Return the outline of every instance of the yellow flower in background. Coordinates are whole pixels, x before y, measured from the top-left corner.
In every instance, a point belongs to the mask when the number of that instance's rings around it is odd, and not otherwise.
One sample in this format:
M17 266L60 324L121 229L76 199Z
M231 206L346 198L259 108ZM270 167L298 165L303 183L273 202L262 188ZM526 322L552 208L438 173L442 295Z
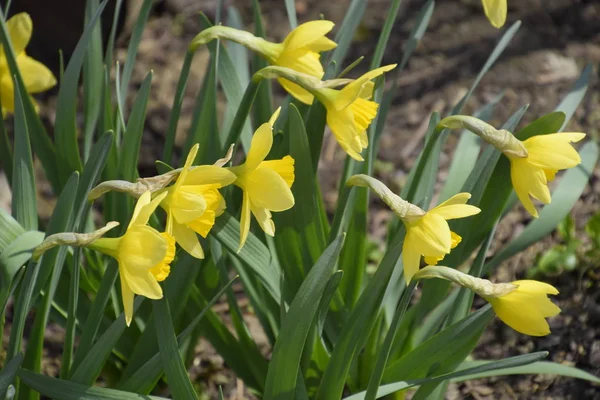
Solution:
M132 321L134 293L152 299L160 299L163 295L162 289L158 282L163 281L169 275L170 265L175 255L175 241L172 236L167 233L161 233L147 225L148 220L160 203L168 194L165 193L151 200L151 194L148 190L137 201L130 223L125 234L117 238L100 238L91 243L88 247L114 258L118 261L124 309L126 321L128 327Z
M272 65L288 68L320 79L325 75L320 59L320 52L332 50L338 45L325 36L334 28L334 22L323 20L316 21L310 21L300 25L287 35L282 43L269 42L248 32L224 26L213 26L199 33L192 41L189 47L192 52L199 46L218 38L234 41L263 56ZM293 97L306 104L311 104L314 96L298 85L283 78L278 78L280 83Z
M459 193L421 216L407 217L403 218L403 222L406 228L406 234L404 242L402 255L405 279L407 284L419 269L421 255L428 265L435 265L445 257L454 248L460 243L461 237L450 230L447 220L463 218L478 214L481 210L477 207L465 204L472 196L468 193Z
M524 157L513 156L505 152L510 161L511 169L511 178L514 189L519 199L528 212L534 217L538 217L538 213L532 201L530 196L546 204L551 203L551 196L547 183L553 180L556 173L560 170L576 167L581 161L579 154L570 144L581 140L585 137L585 133L557 133L553 134L534 136L522 142L528 155Z
M19 13L10 18L6 23L7 30L11 41L15 56L17 65L21 74L27 94L37 93L45 91L56 85L56 79L50 70L44 65L30 57L25 53L25 49L29 42L32 34L32 22L30 16L26 13ZM4 49L0 49L0 98L2 105L2 113L4 117L9 112L14 112L14 92L13 77L8 65Z
M196 233L205 238L213 225L216 217L222 214L225 208L225 202L218 189L233 183L236 178L235 174L224 168L212 165L191 166L196 157L200 145L196 144L191 148L184 165L174 185L157 192L157 195L166 194L159 205L167 212L167 232L173 236L178 244L187 252L195 258L204 258L204 253L196 235Z
M485 14L488 19L493 26L497 28L501 28L505 24L507 13L507 0L482 0L483 5Z
M396 64L381 67L370 71L348 84L341 90L330 88L319 88L312 92L327 109L327 124L338 142L348 155L359 161L364 161L360 154L368 145L367 129L377 114L379 104L371 100L374 86L373 79L396 67Z
M234 184L243 190L243 198L240 222L240 242L238 252L244 246L250 227L250 213L252 213L265 233L271 236L275 235L275 226L271 218L271 212L278 212L287 210L294 206L295 202L291 187L295 179L294 170L294 159L288 155L281 159L264 161L271 149L273 142L273 126L280 112L280 108L278 108L268 122L264 123L255 132L244 164L229 168L237 177Z
M498 297L484 297L491 305L497 315L502 321L515 330L526 335L537 336L544 336L550 333L549 326L545 318L552 317L558 315L561 310L548 298L548 294L554 295L558 294L558 290L552 286L542 282L531 280L519 280L511 283L518 287L509 293Z

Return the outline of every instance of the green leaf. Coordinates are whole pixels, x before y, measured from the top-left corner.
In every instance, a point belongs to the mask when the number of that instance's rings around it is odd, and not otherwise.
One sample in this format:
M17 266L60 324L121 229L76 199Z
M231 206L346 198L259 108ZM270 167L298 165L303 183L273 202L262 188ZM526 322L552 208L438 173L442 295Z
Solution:
M428 26L435 7L435 2L432 0L428 0L421 8L418 15L415 20L415 24L411 31L408 41L405 43L401 60L400 60L398 69L399 71L403 70L406 64L422 38Z
M452 379L453 382L460 382L468 380L499 376L528 374L550 374L586 380L600 385L600 379L589 373L577 368L552 362L540 361L526 365L502 368L485 371L475 371ZM477 368L483 368L499 363L494 361L488 361L478 360L474 361L465 362L460 366L461 372Z
M22 266L29 260L34 249L41 243L44 238L44 233L36 231L27 231L18 236L7 246L0 253L0 293L8 293L13 279ZM0 302L0 306L3 310L6 303ZM0 225L4 229L3 221ZM6 298L1 300L8 300Z
M393 0L386 14L387 14L385 22L379 35L378 41L373 55L369 69L371 70L379 67L383 58L384 53L387 46L390 35L398 14L401 2L401 0Z
M278 339L275 344L270 364L263 399L287 399L293 396L297 384L297 380L302 354L310 329L314 325L320 301L324 294L329 280L334 271L335 265L340 252L344 237L342 235L329 245L313 267L300 287L286 314Z
M175 334L167 299L162 299L153 301L153 310L155 314L155 326L160 352L162 362L169 384L170 391L174 398L181 399L196 399L198 398L191 382L184 364L182 360Z
M253 109L253 117L254 129L256 129L263 123L268 121L273 112L272 84L272 80L263 80L258 89ZM255 30L255 36L265 38L266 35L261 11L259 1L257 0L252 0L252 4L253 18ZM254 54L252 61L252 71L255 72L269 65L267 61L258 54Z
M0 168L2 168L8 181L9 186L12 187L13 163L13 150L6 129L5 124L3 118L0 122ZM1 109L1 103L0 106Z
M355 35L355 33L361 21L366 9L367 1L361 0L352 0L345 13L344 18L336 35L334 40L338 45L333 51L327 63L325 78L330 79L338 74Z
M29 132L27 122L27 118L23 107L21 91L15 81L14 99L15 105L15 119L14 123L15 137L15 147L13 171L12 184L12 213L17 222L26 230L37 230L38 222L35 180L34 170L29 138Z
M124 105L126 101L127 94L129 87L129 82L132 75L136 57L144 28L146 24L153 2L152 0L145 0L139 9L137 18L132 31L127 50L127 54L125 62L123 66L123 72L120 83L120 89L117 94L119 100L119 104Z
M598 145L591 140L583 146L580 152L582 161L580 165L571 169L565 173L552 195L552 202L544 207L541 211L538 219L533 220L522 233L499 252L494 257L484 268L488 272L497 266L504 260L532 245L553 231L560 222L569 214L586 187L598 160L599 150Z
M450 372L460 364L470 353L477 342L481 333L489 321L493 318L494 314L489 304L481 309L471 314L462 320L450 326L423 343L400 359L389 365L385 370L383 381L387 383L400 379L404 380L428 377L437 374Z
M298 24L295 5L295 0L285 0L285 6L291 30L295 29L298 25Z
M225 213L217 219L211 233L218 240L236 257L244 262L265 286L275 300L279 302L281 290L280 287L280 271L275 268L272 263L269 251L263 243L250 232L247 240L241 251L237 252L239 245L239 222L227 213Z
M571 119L575 111L583 99L588 89L591 76L593 69L592 65L588 63L582 72L579 78L575 83L568 95L564 98L557 107L555 111L561 111L566 114L564 122L562 126L557 132L563 131L568 123Z
M485 371L492 371L509 367L531 364L530 365L538 364L535 362L545 357L549 354L546 352L535 353L507 358L502 360L493 361L486 365L477 366L430 378L409 380L395 382L390 384L381 386L377 393L377 398L381 398L387 395L421 385L436 383L458 378L457 381L461 381L461 377L474 373ZM343 400L363 400L366 392L361 392L345 398Z
M96 25L103 10L108 0L104 0L99 6L94 15L90 19L77 45L70 58L66 69L62 77L58 94L56 108L55 137L54 135L58 168L60 175L61 182L64 184L73 171L81 171L82 165L77 140L76 117L76 108L80 73Z
M186 51L186 52L176 88L175 95L173 101L173 105L170 112L167 131L165 134L165 141L162 158L162 161L168 164L174 161L172 159L173 150L177 128L180 116L181 110L191 66L195 52Z
M141 395L133 393L112 389L89 386L64 380L54 378L25 370L20 370L18 373L19 378L26 384L43 395L51 398L55 398L63 400L167 400L161 397Z
M13 358L10 362L6 363L0 371L0 398L4 398L9 386L14 380L21 363L23 360L23 356L20 352L18 355Z
M138 92L129 118L127 124L121 148L120 161L119 169L121 178L130 181L136 180L137 174L137 165L143 132L148 100L152 79L152 72L148 72Z

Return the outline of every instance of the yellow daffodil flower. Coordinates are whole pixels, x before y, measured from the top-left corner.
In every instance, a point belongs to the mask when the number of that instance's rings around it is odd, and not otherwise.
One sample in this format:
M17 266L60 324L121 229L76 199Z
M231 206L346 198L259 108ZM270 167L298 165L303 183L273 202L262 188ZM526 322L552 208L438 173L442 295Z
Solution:
M252 213L265 233L271 236L275 235L275 226L271 218L271 212L278 212L287 210L294 206L295 202L291 187L295 179L294 170L294 159L288 155L281 159L264 161L270 151L273 143L273 125L281 112L278 108L267 123L262 124L255 132L244 164L229 168L237 177L234 184L243 190L243 197L240 224L240 243L238 251L242 248L247 238L250 227L250 213Z
M441 266L427 266L417 272L414 276L414 280L437 278L451 281L471 290L489 302L498 317L506 324L518 332L533 336L544 336L549 334L550 330L546 318L558 315L561 310L548 298L548 294L554 295L558 294L558 290L551 285L533 280L521 280L508 283L493 283L489 280L478 278L452 268Z
M274 43L255 36L248 32L222 26L214 26L199 33L192 41L189 49L193 51L200 45L205 44L216 38L227 39L241 44L265 57L270 64L291 69L320 79L324 76L324 71L320 61L320 52L327 51L335 48L337 44L325 36L334 28L334 22L323 20L317 20L304 23L300 25L287 35L282 43ZM285 90L298 100L306 104L311 104L313 100L313 95L298 85L283 78L277 79Z
M547 183L553 180L556 173L560 170L576 167L581 161L580 154L569 144L581 140L585 137L585 133L569 132L534 136L522 142L527 152L527 157L520 157L507 154L511 167L511 178L514 189L519 199L527 211L534 217L538 217L538 213L532 201L530 196L545 204L549 204L552 200Z
M559 170L572 168L580 164L581 160L579 154L570 143L578 142L587 135L578 132L558 133L534 136L521 142L511 132L502 129L498 130L483 121L470 116L454 115L443 119L437 126L453 129L467 129L476 134L502 152L510 160L512 185L519 199L527 211L533 216L537 218L538 214L530 196L547 205L551 202L551 196L547 183L552 181Z
M50 70L44 65L30 57L25 53L25 49L29 42L32 34L32 22L30 16L26 13L19 13L10 18L6 23L7 30L12 44L17 65L22 77L26 91L31 94L45 91L56 85L56 79ZM2 105L2 112L3 116L10 112L14 112L14 92L13 77L8 65L4 49L0 49L0 98Z
M191 255L197 258L204 258L204 253L196 235L196 233L205 238L214 224L215 218L222 214L225 208L225 202L218 189L233 183L236 179L236 175L224 168L213 165L204 165L191 167L192 163L196 157L199 145L197 144L192 147L187 157L185 164L173 186L157 191L157 195L166 194L160 205L167 213L167 232L172 235L180 246Z
M493 26L497 28L501 28L505 23L507 15L507 0L482 0L483 5L485 14L488 19Z
M346 184L350 186L357 186L368 187L383 200L402 221L406 229L406 234L403 245L402 255L405 280L408 284L419 269L421 256L423 256L427 264L434 265L445 257L454 248L460 243L462 237L451 231L447 221L453 219L463 218L478 214L481 210L477 207L465 204L472 196L468 193L460 193L443 202L436 207L426 212L417 206L402 199L394 193L381 182L376 179L366 175L359 174L351 177Z
M160 299L163 295L162 289L158 282L163 281L169 275L171 263L175 255L175 241L172 236L167 233L161 233L147 225L149 218L167 194L165 193L151 200L151 194L148 190L137 201L130 223L125 234L117 238L100 238L90 243L88 247L114 258L118 261L124 309L126 322L129 327L132 319L134 294L142 295L151 299Z
M550 328L545 318L552 317L558 315L561 310L548 298L548 294L554 295L558 294L558 290L552 286L542 282L531 280L519 280L511 283L517 288L507 294L496 297L483 297L490 303L496 314L503 322L515 330L521 333L532 336L544 336L550 334Z

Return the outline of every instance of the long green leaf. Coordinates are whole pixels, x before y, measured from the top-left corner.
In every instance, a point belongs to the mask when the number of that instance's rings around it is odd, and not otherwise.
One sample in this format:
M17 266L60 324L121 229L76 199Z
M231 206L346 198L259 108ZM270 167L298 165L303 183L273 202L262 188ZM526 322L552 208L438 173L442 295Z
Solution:
M55 141L57 161L61 182L65 183L73 171L81 171L82 165L77 140L76 117L76 109L79 79L82 67L90 41L95 30L95 26L99 21L100 16L108 1L104 0L97 9L94 15L90 19L71 57L61 80L57 101L56 111L55 134Z
M343 236L341 236L330 244L311 270L297 292L296 296L292 302L283 322L279 337L275 344L267 378L264 395L264 399L286 399L293 397L296 387L300 362L305 344L310 330L315 321L320 301L325 292L329 279L332 274L343 243Z
M334 40L338 45L333 51L327 63L327 68L325 77L329 79L337 75L339 72L345 57L350 47L350 45L355 35L355 33L365 12L367 4L367 1L363 0L352 0L348 7L341 25L336 35Z
M4 398L5 395L9 386L14 380L17 373L19 369L20 365L23 360L23 356L20 352L16 357L13 358L10 362L6 363L0 371L0 398Z
M15 121L14 125L15 133L15 147L13 171L12 184L12 213L17 222L26 230L37 230L38 224L36 193L35 180L32 155L30 146L28 125L26 116L22 101L22 94L15 81Z
M182 360L174 330L168 303L166 299L164 298L153 302L153 310L156 316L155 321L155 326L160 352L162 362L169 384L170 390L174 398L181 399L196 399L198 398L191 382L184 364Z
M141 395L123 391L105 388L84 385L77 383L50 377L25 370L20 370L17 375L25 384L38 391L45 396L52 398L64 400L167 400L161 397Z

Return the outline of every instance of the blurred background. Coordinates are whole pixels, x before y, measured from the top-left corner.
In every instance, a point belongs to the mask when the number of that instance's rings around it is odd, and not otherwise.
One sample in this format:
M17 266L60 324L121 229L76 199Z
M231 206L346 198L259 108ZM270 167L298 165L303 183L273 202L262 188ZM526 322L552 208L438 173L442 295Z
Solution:
M500 126L519 106L531 104L521 126L553 110L589 62L594 66L590 90L566 130L585 132L597 140L600 127L600 82L597 75L600 62L600 0L509 0L508 20L504 30L520 19L523 25L505 52L483 80L464 111L468 115L504 91L504 97L495 110L492 123ZM547 349L552 360L576 366L597 375L600 370L600 168L596 167L589 185L570 216L552 236L504 263L493 278L509 280L526 276L543 277L562 291L557 300L564 313L550 321L552 334L543 338L533 338L518 334L500 323L487 330L475 353L476 358L499 358ZM399 190L421 147L430 114L435 110L445 115L465 93L502 33L490 25L484 16L480 0L438 0L428 29L406 68L400 75L389 74L388 80L397 79L398 88L382 139L375 174L394 189ZM137 87L151 68L154 75L140 161L140 175L154 174L154 160L160 157L177 81L187 46L201 28L198 13L203 12L214 20L218 1L202 0L156 0L141 43L131 83ZM17 0L11 5L11 14L26 10L33 18L34 30L28 53L48 65L58 74L60 49L67 59L82 32L85 2L81 0ZM527 399L600 398L599 389L586 382L549 376L518 376L451 384L448 398L497 399ZM367 68L389 6L389 0L371 0L345 65L364 55L366 60L351 73L355 77ZM237 395L235 379L207 342L201 342L192 377L209 391L224 383L233 397ZM326 135L320 173L326 205L335 206L338 179L345 155L331 136ZM423 0L404 0L382 64L396 62ZM295 0L299 23L322 17L340 24L350 0L321 1ZM190 128L192 108L208 61L208 50L202 49L195 57L179 124L180 138ZM283 0L260 0L269 40L282 40L290 30ZM374 201L370 216L372 246L369 255L374 266L379 260L390 212ZM119 21L118 59L124 60L131 26L137 17L142 0L124 0L124 10ZM520 233L530 217L518 206L498 229L491 252ZM223 0L223 20L227 21L229 7L236 7L248 29L252 30L250 0ZM58 369L52 348L61 349L61 331L47 332L48 352L45 367L49 375ZM42 96L41 112L50 127L54 118L56 93L52 91ZM49 214L53 206L50 188L40 184L39 205ZM458 136L451 135L441 161L442 171L447 170ZM10 207L10 195L4 180L0 175L0 207ZM115 4L112 0L104 12L103 31L108 34ZM444 183L447 172L441 172L439 182ZM220 311L226 314L227 306L223 304ZM246 316L252 327L252 314Z

